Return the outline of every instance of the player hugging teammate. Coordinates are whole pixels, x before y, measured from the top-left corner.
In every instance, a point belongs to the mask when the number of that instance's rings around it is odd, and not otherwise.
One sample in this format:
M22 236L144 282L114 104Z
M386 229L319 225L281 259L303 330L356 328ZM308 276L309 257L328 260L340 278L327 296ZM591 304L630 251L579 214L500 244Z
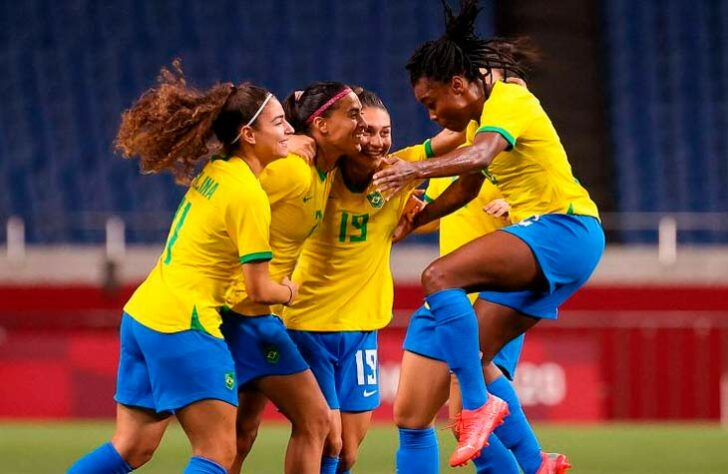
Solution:
M174 414L189 437L193 455L184 473L239 473L253 445L267 400L271 400L293 425L284 463L286 473L345 473L351 470L379 399L377 332L391 320L393 296L390 256L392 243L419 228L440 227L441 257L430 264L421 276L427 302L410 319L394 416L400 432L397 473L438 473L438 443L431 424L449 396L458 445L449 462L454 467L474 460L478 472L557 474L569 468L565 456L543 453L510 385L526 331L543 319L556 319L558 307L585 283L601 257L605 242L596 206L574 176L555 129L526 81L535 53L522 41L480 39L472 28L479 9L475 0L461 0L457 16L445 3L446 33L416 49L407 65L414 94L444 131L423 143L390 154L393 127L385 104L374 93L336 82L319 82L290 94L281 104L268 90L249 84L219 84L203 92L187 85L180 71L163 70L161 81L125 112L116 143L126 157L139 156L143 172L170 171L190 186L173 219L166 246L153 270L125 306L122 320L116 431L111 441L76 462L69 473L127 473L149 461ZM417 199L416 186L430 178L425 204ZM214 156L208 144L214 139L220 144Z

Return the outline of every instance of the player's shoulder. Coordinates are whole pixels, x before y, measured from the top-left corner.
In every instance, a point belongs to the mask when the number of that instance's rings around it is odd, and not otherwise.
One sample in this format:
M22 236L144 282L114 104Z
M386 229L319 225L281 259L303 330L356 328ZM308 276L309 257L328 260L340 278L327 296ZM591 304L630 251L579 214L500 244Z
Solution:
M293 192L304 192L308 189L312 175L311 166L304 158L294 154L290 154L287 156L277 160L267 165L260 176L260 181L263 188L268 192L280 190L287 190Z
M399 149L392 154L405 161L411 162L422 161L427 159L427 154L426 149L424 144L418 144Z

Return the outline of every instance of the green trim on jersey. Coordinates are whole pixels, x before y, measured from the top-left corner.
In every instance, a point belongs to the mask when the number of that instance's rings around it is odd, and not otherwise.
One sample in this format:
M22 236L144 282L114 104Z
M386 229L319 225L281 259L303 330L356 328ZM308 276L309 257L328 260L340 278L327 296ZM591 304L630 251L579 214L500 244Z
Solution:
M262 252L257 252L245 255L240 257L240 262L244 264L253 262L258 261L263 261L270 260L274 257L271 251L264 251Z
M206 329L204 327L199 320L199 316L198 315L196 306L193 306L190 325L190 329L193 330L201 331L207 333Z
M426 156L426 158L431 158L435 157L435 154L432 147L432 140L428 138L424 143L424 148Z
M508 150L509 150L516 146L516 139L506 130L499 127L491 126L483 126L477 129L476 134L483 132L492 132L500 134L509 144Z

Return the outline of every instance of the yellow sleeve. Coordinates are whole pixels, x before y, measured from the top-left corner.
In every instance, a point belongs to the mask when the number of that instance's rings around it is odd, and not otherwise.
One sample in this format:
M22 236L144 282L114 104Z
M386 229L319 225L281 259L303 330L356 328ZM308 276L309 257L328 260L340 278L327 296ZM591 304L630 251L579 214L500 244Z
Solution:
M423 161L428 158L431 157L427 150L427 143L429 142L429 138L425 143L411 146L399 150L393 153L393 155L405 161L412 162Z
M296 155L290 155L285 158L280 159L273 162L266 166L260 176L260 183L268 197L271 206L277 204L276 203L289 197L300 196L307 192L308 188L306 184L309 182L311 172L309 164L302 158Z
M538 109L538 99L525 88L519 85L498 82L494 87L489 98L484 105L477 133L486 132L492 132L499 133L509 144L509 150L515 146L518 139L528 127L536 116Z
M272 253L269 241L270 224L271 218L270 207L264 192L258 189L253 192L249 190L245 194L232 201L227 207L225 214L225 223L227 231L238 250L239 259L241 263L247 263L255 261L268 260L272 259Z

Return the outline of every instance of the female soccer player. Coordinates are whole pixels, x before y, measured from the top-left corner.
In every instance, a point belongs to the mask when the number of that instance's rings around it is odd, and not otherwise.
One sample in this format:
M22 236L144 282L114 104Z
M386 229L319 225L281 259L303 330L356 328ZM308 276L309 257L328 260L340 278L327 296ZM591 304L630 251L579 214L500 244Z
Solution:
M388 324L392 317L393 284L390 266L391 237L408 201L409 193L402 193L387 201L370 186L373 174L384 161L392 144L390 116L381 100L373 92L358 90L367 126L361 153L348 155L340 160L321 228L305 244L292 279L303 282L297 303L284 309L282 317L291 337L310 366L331 410L331 429L324 451L321 473L349 472L356 460L358 449L369 427L372 411L379 406L377 331ZM426 158L427 152L451 150L463 140L460 134L443 133L422 145L411 147L396 153L406 159L421 160Z
M127 473L149 461L156 449L173 413L177 417L192 445L192 457L184 473L227 473L235 454L234 436L237 393L233 359L221 336L219 308L224 304L224 294L235 276L241 274L251 298L260 303L290 303L298 291L295 285L286 280L279 284L271 280L268 273L270 208L257 177L268 164L288 154L288 138L292 130L277 99L265 89L252 85L217 84L204 93L187 85L177 62L176 73L163 68L159 85L146 92L123 116L116 147L127 157L140 156L142 173L173 172L180 182L188 182L196 166L208 155L207 141L214 137L222 144L224 154L208 162L192 181L177 211L165 247L155 267L126 304L121 325L121 350L116 394L117 408L116 431L112 440L73 464L68 473Z
M489 439L489 445L473 461L479 474L494 473L503 474L520 472L518 465L526 472L562 473L568 466L568 461L564 455L543 453L536 437L522 410L509 381L513 379L522 348L524 336L522 335L506 344L495 356L492 362L483 368L488 391L509 400L510 414L505 425L496 429ZM420 386L417 375L410 370L413 360L418 365L428 365L428 372L433 374L439 371L442 379L447 380L447 367L434 340L435 322L431 313L423 306L412 316L404 343L405 354L400 375L400 386L394 405L395 420L398 425L428 425L431 421L431 416L410 405L408 393ZM507 218L510 207L503 199L497 187L489 181L485 181L477 197L466 206L423 227L419 227L418 232L433 231L439 226L440 255L445 255L477 238L503 227L509 223ZM448 407L452 419L459 420L461 408L460 392L456 377L451 376ZM430 180L424 198L429 202L437 198L452 182L453 178L435 178ZM477 122L471 121L467 129L467 146L471 145L478 127ZM446 387L443 383L439 397L444 400L448 395ZM474 303L478 293L470 293L468 298ZM487 340L487 334L480 332L481 341ZM518 82L509 77L508 82ZM457 422L454 425L457 437ZM401 455L408 455L406 449ZM434 435L430 440L436 442Z
M269 398L292 423L292 432L285 459L285 471L291 473L319 473L324 441L329 431L329 414L326 402L307 363L302 357L278 316L282 308L259 304L250 298L244 285L234 285L227 298L229 309L224 311L222 331L234 357L240 386L239 397L240 406L237 419L238 453L231 472L238 472L255 439L265 405ZM304 243L315 231L323 218L337 163L341 156L360 153L361 137L366 124L361 114L361 104L355 93L346 85L334 82L314 84L284 100L286 116L296 131L315 139L317 151L312 163L292 154L268 167L261 176L261 183L270 200L272 216L270 235L272 251L271 274L274 279L291 275Z
M428 303L437 323L436 334L444 358L455 373L461 386L463 406L458 446L450 460L451 465L461 465L478 454L492 431L507 413L507 404L499 398L487 392L479 358L478 322L465 292L485 290L477 304L482 307L484 316L480 322L489 341L482 348L484 363L490 363L497 352L509 341L519 336L543 318L555 319L559 305L584 284L598 263L604 248L604 235L599 222L597 208L586 191L574 178L559 137L537 99L526 88L502 81L509 76L525 77L516 43L511 43L509 52L475 36L472 28L478 9L475 0L461 0L461 13L456 18L447 7L447 32L440 39L426 43L415 52L407 65L416 97L427 107L431 118L441 125L457 130L465 128L470 120L478 120L479 126L473 145L423 163L398 162L375 175L375 182L384 192L399 188L409 181L431 177L459 175L459 179L412 220L413 227L420 226L461 206L476 195L486 177L498 186L511 207L510 216L516 224L484 236L433 262L424 272L422 279Z

